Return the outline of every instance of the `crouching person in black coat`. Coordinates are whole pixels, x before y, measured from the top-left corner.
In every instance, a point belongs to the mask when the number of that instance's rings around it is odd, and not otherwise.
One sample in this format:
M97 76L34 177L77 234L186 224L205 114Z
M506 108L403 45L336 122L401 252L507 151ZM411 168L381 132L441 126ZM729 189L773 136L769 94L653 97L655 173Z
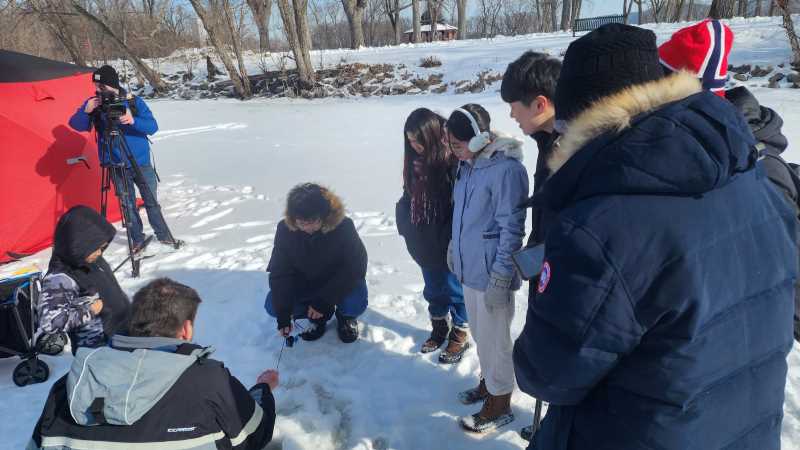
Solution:
M267 269L271 289L266 299L265 308L269 315L277 318L279 332L286 337L292 333L292 319L309 318L314 326L299 336L305 340L310 341L318 339L325 333L327 322L336 314L339 339L346 343L354 342L358 336L358 324L356 320L367 308L368 298L366 279L367 253L351 219L346 217L344 207L340 199L328 189L312 183L305 183L295 187L289 192L285 219L278 224L271 258Z
M278 373L272 370L262 373L255 386L248 391L220 362L208 358L213 349L193 344L194 323L200 299L195 290L163 277L148 284L133 297L129 335L114 335L110 347L80 348L68 374L53 385L27 450L120 449L216 449L261 450L271 441L275 420L275 406L272 391L278 384Z

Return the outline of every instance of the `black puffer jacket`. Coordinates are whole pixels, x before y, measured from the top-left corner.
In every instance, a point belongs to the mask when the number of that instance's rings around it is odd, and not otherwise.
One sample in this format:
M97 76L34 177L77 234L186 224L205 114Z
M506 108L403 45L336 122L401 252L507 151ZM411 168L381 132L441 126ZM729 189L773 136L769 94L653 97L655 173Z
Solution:
M783 120L774 110L761 105L752 93L743 86L726 91L726 98L737 107L747 121L755 138L763 145L761 164L768 177L782 192L798 217L800 217L800 209L798 209L798 186L791 172L791 168L780 156L788 146L787 138L782 133ZM795 295L794 334L796 340L800 341L800 280L797 281ZM800 247L800 227L796 241Z
M272 254L267 270L270 274L269 280L279 329L290 325L292 308L298 302L307 302L318 311L326 315L331 315L337 305L366 278L367 253L352 220L346 217L343 203L331 191L323 190L331 206L331 212L323 221L322 229L311 236L296 227L296 218L288 216L278 224Z
M545 132L538 132L530 136L537 142L538 151L533 193L534 195L540 191L551 174L551 170L547 167L546 162L552 150L558 134ZM533 206L532 201L533 195L526 206L532 207L532 229L528 240L527 247L532 247L544 243L547 234L547 230L555 220L556 216L554 212L540 206Z
M396 223L398 232L404 239L409 253L419 266L426 269L447 269L446 259L448 246L451 239L452 229L452 202L448 212L429 224L413 224L411 220L411 195L406 190L396 205ZM455 166L448 174L448 180L451 191L455 178Z
M558 214L543 205L534 205L533 199L536 194L540 192L545 183L550 176L551 172L546 163L552 152L558 138L558 134L541 131L530 135L537 143L538 151L536 169L534 176L534 183L533 194L528 200L525 206L531 208L531 216L532 228L527 242L526 247L530 248L544 243L547 235L547 231L555 222ZM533 301L536 295L537 284L534 280L529 283L529 301Z
M53 254L49 263L48 276L61 273L70 277L78 286L78 295L82 297L97 294L103 302L103 308L100 314L105 334L109 337L122 330L126 324L130 313L130 301L118 283L109 265L102 256L90 264L86 262L86 257L112 240L116 233L115 228L91 208L84 206L76 206L67 211L60 219L55 232Z

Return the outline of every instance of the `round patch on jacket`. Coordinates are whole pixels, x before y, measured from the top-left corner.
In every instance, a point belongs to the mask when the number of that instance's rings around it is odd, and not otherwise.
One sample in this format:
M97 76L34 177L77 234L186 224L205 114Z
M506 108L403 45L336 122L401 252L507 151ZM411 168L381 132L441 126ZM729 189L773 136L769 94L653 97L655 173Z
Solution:
M551 268L549 262L545 261L542 268L539 281L537 290L539 294L544 293L548 286L551 278Z

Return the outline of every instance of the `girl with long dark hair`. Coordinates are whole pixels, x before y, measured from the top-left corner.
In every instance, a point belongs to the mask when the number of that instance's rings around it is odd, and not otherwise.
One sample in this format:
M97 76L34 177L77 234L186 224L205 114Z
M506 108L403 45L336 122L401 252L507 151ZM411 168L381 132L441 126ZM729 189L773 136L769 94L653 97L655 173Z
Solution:
M452 192L458 160L443 142L445 119L429 109L419 108L411 113L405 122L404 139L403 195L396 205L396 215L398 230L405 240L409 253L421 269L425 283L423 295L428 302L432 326L431 336L421 345L421 353L434 352L448 340L448 344L438 357L441 363L450 364L459 362L468 346L468 321L461 284L447 266L447 249L451 236L453 203Z

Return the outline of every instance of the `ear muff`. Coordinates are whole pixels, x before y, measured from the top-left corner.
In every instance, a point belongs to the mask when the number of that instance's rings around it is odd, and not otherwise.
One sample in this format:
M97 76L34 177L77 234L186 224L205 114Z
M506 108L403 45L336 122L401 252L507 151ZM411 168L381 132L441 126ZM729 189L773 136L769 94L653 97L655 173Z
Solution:
M475 136L469 141L468 146L469 150L473 153L479 152L491 143L491 133L488 131L481 131L475 119L472 114L462 108L457 108L454 110L460 112L467 117L475 134Z

